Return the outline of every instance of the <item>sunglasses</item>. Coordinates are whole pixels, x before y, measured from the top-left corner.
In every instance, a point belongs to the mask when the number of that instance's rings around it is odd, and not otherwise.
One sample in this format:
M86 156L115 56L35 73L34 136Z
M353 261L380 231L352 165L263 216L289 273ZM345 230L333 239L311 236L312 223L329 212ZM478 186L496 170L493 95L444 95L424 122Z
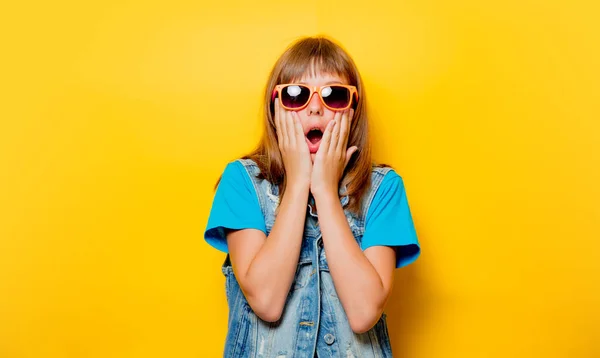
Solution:
M325 107L333 111L342 111L348 109L352 105L353 97L358 102L358 94L355 86L337 84L327 85L319 87L311 87L301 84L283 84L275 86L273 91L271 101L273 102L275 98L279 96L281 106L287 110L292 110L296 111L301 110L307 106L311 99L314 93L318 93L321 100Z

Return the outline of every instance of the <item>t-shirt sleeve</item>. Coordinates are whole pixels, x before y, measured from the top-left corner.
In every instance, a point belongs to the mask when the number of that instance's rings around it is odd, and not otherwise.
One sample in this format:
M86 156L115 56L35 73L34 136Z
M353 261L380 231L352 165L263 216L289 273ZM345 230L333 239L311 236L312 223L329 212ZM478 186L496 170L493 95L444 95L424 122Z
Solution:
M377 191L367 212L365 228L361 245L363 250L373 246L387 246L394 247L396 252L396 267L400 268L414 262L420 254L420 249L402 178L391 169L385 176Z
M222 175L214 197L206 228L204 234L205 240L213 247L228 254L228 250L225 232L226 229L246 229L250 228L260 230L266 233L265 221L258 200L254 186L243 164L238 161L234 161L227 165Z

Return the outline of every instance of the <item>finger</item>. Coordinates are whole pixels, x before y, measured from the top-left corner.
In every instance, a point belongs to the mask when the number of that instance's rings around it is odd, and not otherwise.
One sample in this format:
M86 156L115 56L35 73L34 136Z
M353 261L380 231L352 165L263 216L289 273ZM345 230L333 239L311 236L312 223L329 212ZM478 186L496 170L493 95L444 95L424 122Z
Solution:
M344 168L346 168L354 153L357 152L358 148L357 146L353 146L347 149L345 161Z
M337 144L337 148L336 149L338 153L344 153L346 150L347 143L349 130L349 111L344 111L344 113L342 114L340 130L340 136Z
M294 147L297 143L297 137L295 133L296 132L295 125L295 117L296 113L293 111L288 111L286 117L286 124L288 131L288 138L290 145L290 146Z
M335 120L331 120L328 124L323 134L321 142L319 146L318 152L320 152L327 153L329 149L331 137L332 130L336 123Z
M287 128L286 113L287 112L283 107L279 106L279 113L281 129L281 136L282 144L287 147L289 145L289 141Z
M303 142L307 142L305 140L304 133L301 123L300 125L300 121L296 112L293 112L293 119L295 134L296 139L296 143L299 144Z
M351 132L355 113L354 109L351 108L347 110L348 122L348 138Z
M335 152L338 146L338 142L339 138L340 130L341 112L336 112L336 113L334 117L335 124L333 128L332 129L331 138L329 148L329 154L331 155L335 154Z

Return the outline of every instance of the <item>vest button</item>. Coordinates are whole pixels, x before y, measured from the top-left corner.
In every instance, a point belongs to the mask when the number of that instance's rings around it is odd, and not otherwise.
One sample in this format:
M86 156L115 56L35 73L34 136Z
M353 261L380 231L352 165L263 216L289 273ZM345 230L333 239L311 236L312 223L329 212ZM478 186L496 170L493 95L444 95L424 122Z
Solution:
M335 336L329 333L326 333L324 337L325 342L329 345L333 344L335 340Z

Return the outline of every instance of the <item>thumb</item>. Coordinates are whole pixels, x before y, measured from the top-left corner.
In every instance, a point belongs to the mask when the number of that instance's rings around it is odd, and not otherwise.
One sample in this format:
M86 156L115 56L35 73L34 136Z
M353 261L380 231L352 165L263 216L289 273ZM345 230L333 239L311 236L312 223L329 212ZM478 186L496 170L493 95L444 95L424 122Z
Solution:
M358 151L358 147L357 146L353 146L349 148L348 149L346 155L345 163L344 168L346 167L352 157L354 153Z

